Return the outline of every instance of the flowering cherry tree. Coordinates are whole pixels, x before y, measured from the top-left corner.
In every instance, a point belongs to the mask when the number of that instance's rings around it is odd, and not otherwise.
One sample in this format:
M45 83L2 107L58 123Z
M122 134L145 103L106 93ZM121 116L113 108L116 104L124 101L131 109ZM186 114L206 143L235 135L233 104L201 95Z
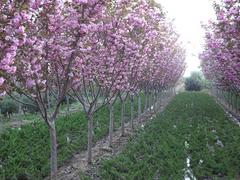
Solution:
M57 141L55 123L59 108L72 81L72 68L77 56L77 49L81 39L85 33L86 24L90 18L98 13L91 14L93 8L100 13L103 2L96 4L92 1L89 7L85 1L70 1L72 2L58 0L50 1L43 0L35 1L3 1L1 8L3 25L1 23L1 51L0 55L1 93L7 92L10 96L14 98L10 93L12 90L24 95L34 101L49 129L51 142L51 178L56 180L57 166ZM47 111L47 104L44 99L46 92L50 92L57 98L52 112Z
M215 4L217 20L210 22L210 24L206 25L206 38L205 48L200 57L202 60L202 68L206 77L216 86L222 89L228 90L238 94L240 93L240 50L239 52L240 46L240 3L235 0L222 0Z

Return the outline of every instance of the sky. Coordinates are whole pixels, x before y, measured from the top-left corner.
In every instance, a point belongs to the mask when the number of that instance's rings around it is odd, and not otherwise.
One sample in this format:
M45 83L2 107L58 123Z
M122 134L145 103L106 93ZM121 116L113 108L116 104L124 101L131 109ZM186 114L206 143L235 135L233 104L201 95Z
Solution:
M187 54L186 60L187 66L186 73L185 71L184 77L188 77L192 71L200 71L200 61L198 55L201 51L204 43L203 39L204 35L204 31L201 26L201 24L207 23L209 19L214 19L215 15L214 16L214 11L212 5L212 0L155 0L162 5L164 9L167 13L167 17L170 19L174 19L174 23L177 31L181 36L181 40L186 48Z

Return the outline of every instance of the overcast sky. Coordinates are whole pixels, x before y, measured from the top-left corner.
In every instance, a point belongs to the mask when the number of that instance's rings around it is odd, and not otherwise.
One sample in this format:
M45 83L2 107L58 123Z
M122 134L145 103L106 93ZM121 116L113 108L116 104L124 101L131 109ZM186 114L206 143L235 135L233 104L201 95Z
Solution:
M201 22L206 23L210 19L214 19L214 11L212 5L212 0L157 0L155 1L160 2L164 9L168 14L167 16L171 19L174 19L174 23L178 32L181 36L181 40L182 40L186 48L187 52L187 56L186 60L187 64L187 69L184 76L186 77L190 75L191 71L199 71L200 61L198 58L198 55L202 48L204 32L201 26Z

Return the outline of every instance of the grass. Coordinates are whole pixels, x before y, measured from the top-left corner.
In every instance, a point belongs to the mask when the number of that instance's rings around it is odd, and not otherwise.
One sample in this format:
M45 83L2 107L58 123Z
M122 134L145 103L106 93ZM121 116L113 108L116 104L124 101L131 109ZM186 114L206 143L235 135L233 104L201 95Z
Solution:
M131 139L123 152L119 155L109 160L103 161L100 166L99 174L102 179L154 179L174 179L172 180L184 179L185 171L187 167L186 158L190 156L190 163L193 174L197 179L222 179L231 180L239 178L240 166L240 129L227 118L223 110L220 106L216 104L213 98L204 93L181 93L172 100L163 113L157 115L154 121L150 122L144 129L140 130L135 137ZM189 148L185 148L185 143L189 144Z
M34 121L33 123L23 126L19 129L6 129L3 134L0 135L0 179L17 179L20 177L25 177L36 180L41 179L49 174L49 166L50 150L49 133L45 124L40 121ZM58 148L58 163L61 165L76 152L86 149L87 143L87 121L83 112L79 111L66 116L59 117L56 124L57 128ZM100 110L94 117L94 140L95 142L105 136L108 132L109 111L106 107ZM120 126L120 105L117 101L114 108L115 127ZM128 100L126 104L126 116L129 121L130 115L130 101ZM137 101L135 101L135 111L137 108ZM66 141L70 138L70 142Z

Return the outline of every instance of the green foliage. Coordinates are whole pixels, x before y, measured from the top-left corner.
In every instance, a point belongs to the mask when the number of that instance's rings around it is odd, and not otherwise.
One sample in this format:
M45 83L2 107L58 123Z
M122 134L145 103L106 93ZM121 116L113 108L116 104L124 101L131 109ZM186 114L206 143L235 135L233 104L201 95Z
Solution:
M206 94L202 93L183 93L178 95L172 100L163 113L157 116L153 122L150 122L144 130L140 130L136 137L132 139L121 154L111 159L102 162L99 170L101 179L153 179L153 178L166 180L171 179L183 179L184 173L183 169L187 167L186 159L189 155L194 176L198 179L237 179L240 168L240 134L239 127L229 120L220 106L216 104L213 98ZM188 142L190 148L185 148L185 142ZM223 146L218 142L222 142Z
M1 113L6 116L11 114L19 112L18 111L18 104L13 100L8 97L4 98L0 103L0 105Z
M207 88L208 87L208 83L207 82L204 78L202 74L199 72L193 72L190 77L186 78L185 83L185 89L188 91L200 91L204 88Z
M20 177L25 177L36 180L41 179L49 174L49 169L50 146L49 137L49 133L48 129L44 123L40 121L38 121L31 124L23 126L19 129L8 129L0 136L0 179L16 179ZM57 120L56 126L57 130L58 146L58 163L61 165L76 152L86 149L87 145L87 121L84 113L80 111L81 112L74 113L68 116L60 117ZM109 115L108 108L104 107L94 116L94 142L104 137L108 132L108 127ZM118 101L114 106L114 111L115 127L120 126L120 105ZM129 120L130 114L130 102L128 99L126 106L126 119ZM135 110L138 108L135 100Z

